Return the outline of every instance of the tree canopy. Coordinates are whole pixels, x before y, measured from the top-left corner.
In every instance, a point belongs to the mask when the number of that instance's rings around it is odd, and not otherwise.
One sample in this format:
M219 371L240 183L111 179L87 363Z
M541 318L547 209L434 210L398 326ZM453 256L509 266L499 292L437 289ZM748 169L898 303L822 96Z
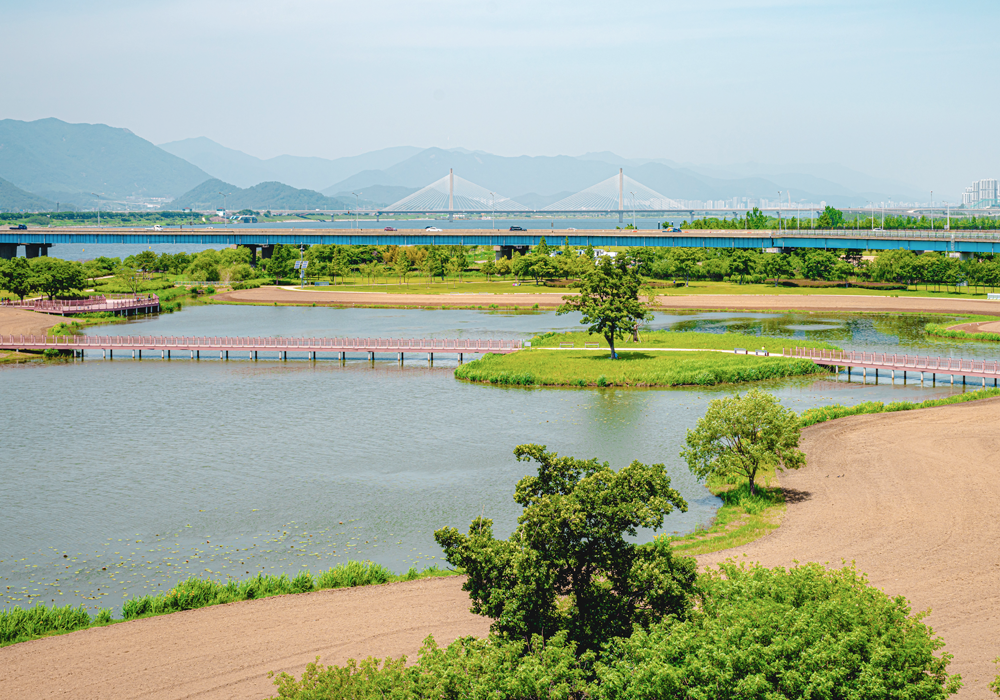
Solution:
M651 318L651 314L645 304L638 299L642 281L635 267L626 255L619 255L613 260L605 256L599 264L584 275L578 295L563 296L564 303L558 308L557 313L562 314L578 311L582 314L581 324L589 324L588 333L601 333L609 344L612 359L617 359L615 348L615 339L621 339L635 330L638 324Z
M524 509L514 532L505 541L494 538L491 519L475 518L465 536L452 526L434 532L450 564L462 567L469 577L463 587L473 600L472 612L493 618L492 631L504 638L530 639L532 635L551 636L562 630L584 650L598 648L607 638L630 635L633 625L647 626L667 615L686 616L696 576L694 559L674 557L666 541L637 546L625 538L635 536L639 528L660 528L666 515L676 509L686 511L688 506L671 484L663 464L646 465L636 461L616 472L606 463L559 456L536 444L517 446L513 453L519 460L537 462L537 476L526 476L517 483L514 499Z
M699 420L695 428L687 431L686 447L681 453L691 471L702 480L714 476L726 479L742 476L748 480L751 496L756 493L755 478L758 472L771 469L797 469L805 465L805 456L798 448L800 428L795 412L783 407L773 395L758 389L752 389L743 396L737 395L711 401L704 417Z

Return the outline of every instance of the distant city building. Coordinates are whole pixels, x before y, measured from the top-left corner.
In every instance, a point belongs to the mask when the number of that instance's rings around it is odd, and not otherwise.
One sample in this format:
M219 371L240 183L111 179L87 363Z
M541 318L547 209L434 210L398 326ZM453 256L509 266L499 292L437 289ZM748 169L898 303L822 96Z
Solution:
M965 191L962 196L962 206L966 208L984 208L1000 206L1000 191L998 191L998 181L995 179L983 179L971 184Z

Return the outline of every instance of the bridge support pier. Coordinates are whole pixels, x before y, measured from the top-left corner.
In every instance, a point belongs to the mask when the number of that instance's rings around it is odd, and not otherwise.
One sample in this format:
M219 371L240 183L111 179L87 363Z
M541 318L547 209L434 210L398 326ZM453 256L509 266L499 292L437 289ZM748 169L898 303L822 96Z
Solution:
M339 360L342 364L346 361L346 352L340 352L339 355Z
M252 359L255 361L257 361L258 357L258 353L257 351L253 351L252 355Z
M463 355L462 353L458 353L458 363L460 366L463 362Z
M891 373L891 384L894 385L895 379L895 370L892 370Z
M863 368L863 384L867 384L867 367Z
M879 377L877 368L876 367L874 371L875 373L875 384L877 387Z
M17 243L0 243L0 259L7 260L15 258L17 255Z
M933 389L936 385L936 373L932 373L932 387Z
M522 255L526 254L528 251L528 246L502 245L494 245L495 256L495 260L498 261L502 258L511 259L515 251Z
M135 359L136 357L136 352L133 348L132 353L132 359Z
M433 353L428 353L428 363L429 365L433 365Z
M399 365L402 366L404 362L404 356L403 352L398 352L397 355L397 360Z
M228 351L225 351L225 359L228 360Z
M907 373L904 369L903 374L903 385L906 386L907 377Z
M847 381L850 382L851 380L851 367L849 366L847 366Z
M47 257L48 248L53 244L42 243L44 244L25 244L25 258Z
M374 363L374 351L370 351L366 354L368 354L368 361L372 363Z
M105 349L102 349L102 359L107 359L107 352L109 352Z
M168 349L166 352L166 358L169 360L171 357L171 351Z

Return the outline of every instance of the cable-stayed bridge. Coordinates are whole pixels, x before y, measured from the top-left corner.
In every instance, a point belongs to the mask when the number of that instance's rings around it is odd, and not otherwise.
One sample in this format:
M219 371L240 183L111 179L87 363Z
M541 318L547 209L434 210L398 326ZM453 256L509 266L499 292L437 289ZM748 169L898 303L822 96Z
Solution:
M543 212L570 214L618 213L621 222L626 212L641 211L645 213L683 211L688 208L625 175L620 167L618 174L559 201L540 209L531 209L502 194L494 192L455 175L453 169L447 175L414 193L380 210L375 214L410 213L439 214L469 213L482 214L499 212L525 214Z

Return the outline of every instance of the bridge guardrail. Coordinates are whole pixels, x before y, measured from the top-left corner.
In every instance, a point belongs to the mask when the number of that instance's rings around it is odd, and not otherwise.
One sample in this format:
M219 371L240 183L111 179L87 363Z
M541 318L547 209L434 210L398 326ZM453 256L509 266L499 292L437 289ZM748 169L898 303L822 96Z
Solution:
M519 340L479 339L400 339L378 338L302 338L191 336L36 336L0 336L0 347L21 349L105 349L254 350L353 352L403 352L480 353L491 352L506 353L522 349L523 343Z
M1000 361L934 357L892 353L869 353L861 351L836 351L797 347L783 349L782 356L812 359L819 364L840 364L864 367L960 374L966 373L979 375L1000 376Z

